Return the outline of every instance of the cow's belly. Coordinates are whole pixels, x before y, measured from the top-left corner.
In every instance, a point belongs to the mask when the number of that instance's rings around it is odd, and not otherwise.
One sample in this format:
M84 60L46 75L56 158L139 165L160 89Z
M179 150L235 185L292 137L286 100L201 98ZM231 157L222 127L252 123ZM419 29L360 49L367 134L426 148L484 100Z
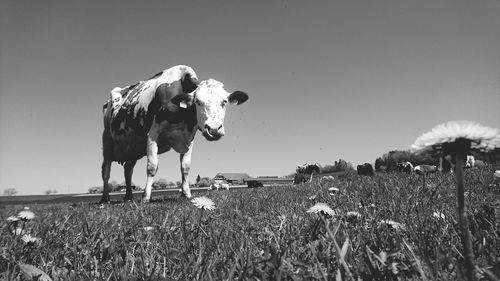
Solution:
M146 155L146 148L147 138L143 136L127 135L129 136L121 135L114 135L113 138L113 154L114 158L113 160L121 162L121 161L134 160L140 159Z
M196 131L192 132L188 130L183 128L184 129L175 129L163 131L159 136L158 141L158 153L162 153L171 149L172 148L179 153L186 153L188 150L190 145L194 138Z

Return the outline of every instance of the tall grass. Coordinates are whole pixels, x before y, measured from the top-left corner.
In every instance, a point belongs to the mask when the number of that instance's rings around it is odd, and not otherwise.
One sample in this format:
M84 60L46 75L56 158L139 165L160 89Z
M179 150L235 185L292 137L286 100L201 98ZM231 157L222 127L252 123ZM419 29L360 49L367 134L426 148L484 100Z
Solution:
M460 264L463 259L456 213L454 179L451 175L434 174L427 177L425 189L419 176L404 174L381 174L371 178L350 174L328 182L317 182L296 186L272 187L204 193L215 202L216 210L203 212L186 199L167 197L144 205L133 203L116 203L101 207L97 204L73 204L35 205L30 208L36 215L35 219L25 223L25 231L41 239L40 243L26 244L19 235L13 234L14 225L5 219L16 214L22 207L0 209L1 239L0 272L2 278L18 280L24 264L34 265L56 280L156 280L160 279L181 280L305 280L359 279L370 280L455 280L462 277ZM466 187L475 261L482 277L500 276L500 261L499 186L492 176L493 166L466 170ZM306 212L317 202L326 203L337 213L330 218ZM341 191L331 197L328 192L328 187L338 187ZM361 216L347 216L348 211L357 211Z

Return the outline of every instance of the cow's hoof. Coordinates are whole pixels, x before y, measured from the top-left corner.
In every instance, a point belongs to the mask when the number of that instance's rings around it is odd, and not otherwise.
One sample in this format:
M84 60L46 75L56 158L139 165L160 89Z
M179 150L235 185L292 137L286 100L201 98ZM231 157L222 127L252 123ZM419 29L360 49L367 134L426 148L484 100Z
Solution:
M141 200L141 203L149 203L150 201L150 199L148 198L144 198L144 196Z
M181 193L180 197L184 198L189 199L192 197L191 194L186 194L186 193L181 191Z

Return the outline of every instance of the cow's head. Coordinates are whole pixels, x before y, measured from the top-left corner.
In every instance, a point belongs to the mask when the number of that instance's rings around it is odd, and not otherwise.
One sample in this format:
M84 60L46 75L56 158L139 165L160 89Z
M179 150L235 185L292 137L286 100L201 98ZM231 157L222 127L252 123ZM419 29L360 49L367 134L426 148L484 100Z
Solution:
M226 107L229 103L237 105L244 103L248 99L248 95L245 93L240 91L236 91L232 93L228 93L224 88L223 84L213 79L209 79L199 83L198 87L193 92L179 95L172 98L172 102L180 107L185 108L192 106L196 106L197 122L198 129L200 130L205 138L210 141L214 141L219 139L225 134L223 125L226 109Z

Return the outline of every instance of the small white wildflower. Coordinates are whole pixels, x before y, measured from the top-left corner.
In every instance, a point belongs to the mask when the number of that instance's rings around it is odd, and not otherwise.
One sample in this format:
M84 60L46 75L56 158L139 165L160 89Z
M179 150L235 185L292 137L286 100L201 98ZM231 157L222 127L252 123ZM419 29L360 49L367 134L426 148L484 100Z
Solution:
M19 212L17 216L22 220L32 220L35 216L35 214L34 213L30 211L25 209L25 210Z
M22 239L25 244L34 244L41 241L41 239L31 236L31 234L27 234L23 235L21 239Z
M147 232L151 231L155 228L151 226L147 226L142 228Z
M500 178L500 170L496 170L494 173L494 176L498 178Z
M433 213L433 217L438 218L436 219L441 219L445 220L445 215L442 213L438 211L434 211Z
M333 216L335 215L335 211L330 208L327 204L323 203L316 203L316 204L307 210L307 212L312 213L319 213L331 216Z
M15 216L11 216L6 219L6 220L10 222L16 222L20 220L19 217Z
M392 220L386 219L381 221L380 224L384 224L388 225L397 230L404 230L407 228L404 225L398 222L396 222Z
M346 217L349 219L357 219L361 217L361 214L359 212L355 211L350 211L346 213Z
M332 187L328 189L329 193L329 195L333 196L337 193L339 192L339 188L333 187Z
M317 195L314 195L307 198L310 200L315 200L317 197Z
M198 208L206 210L213 210L215 209L215 205L213 201L210 199L204 196L200 197L198 197L191 200L192 203Z

